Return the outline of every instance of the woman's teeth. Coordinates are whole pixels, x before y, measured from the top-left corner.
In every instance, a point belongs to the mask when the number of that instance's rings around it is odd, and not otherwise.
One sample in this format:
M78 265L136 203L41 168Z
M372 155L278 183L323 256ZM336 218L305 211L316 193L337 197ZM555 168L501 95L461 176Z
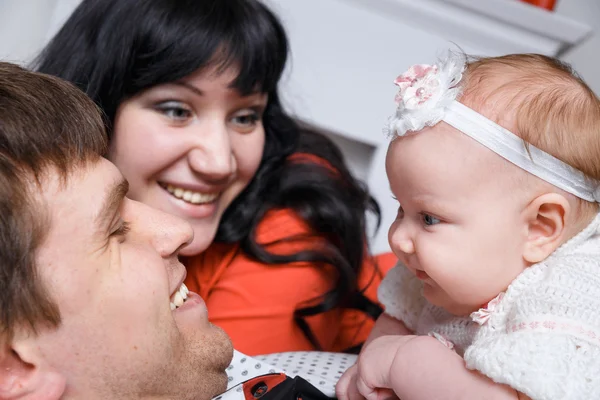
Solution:
M170 185L166 185L166 190L170 193L175 197L189 203L196 204L200 204L209 203L215 200L219 195L219 193L204 193L187 190Z
M171 310L174 310L179 307L182 306L186 299L189 292L189 289L188 289L183 282L178 291L175 292L171 297L170 302L170 306Z

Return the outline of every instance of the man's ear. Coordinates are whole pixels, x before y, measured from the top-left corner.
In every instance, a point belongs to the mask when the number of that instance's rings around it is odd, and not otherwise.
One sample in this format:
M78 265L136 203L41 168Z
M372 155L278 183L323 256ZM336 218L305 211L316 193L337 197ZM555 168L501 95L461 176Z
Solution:
M17 399L22 400L55 400L60 398L65 390L66 378L51 368L46 362L32 335L28 335L21 339L17 338L9 345L0 348L0 400L7 400Z
M525 215L528 228L528 232L526 241L523 252L523 258L529 263L534 264L542 261L550 255L555 249L559 247L566 233L566 229L565 222L571 211L570 205L565 197L556 193L547 193L536 198L525 208Z

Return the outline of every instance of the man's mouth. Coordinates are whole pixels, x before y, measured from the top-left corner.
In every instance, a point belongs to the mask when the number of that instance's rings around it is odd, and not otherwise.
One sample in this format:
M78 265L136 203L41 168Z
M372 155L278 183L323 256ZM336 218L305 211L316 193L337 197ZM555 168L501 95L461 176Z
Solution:
M189 289L182 283L179 289L171 296L170 301L170 307L172 311L180 307L184 304L187 299L188 293L189 293Z
M219 192L215 193L204 193L190 190L179 187L174 186L170 184L161 184L161 186L173 196L176 198L191 204L196 204L194 205L210 203L217 199L220 194Z

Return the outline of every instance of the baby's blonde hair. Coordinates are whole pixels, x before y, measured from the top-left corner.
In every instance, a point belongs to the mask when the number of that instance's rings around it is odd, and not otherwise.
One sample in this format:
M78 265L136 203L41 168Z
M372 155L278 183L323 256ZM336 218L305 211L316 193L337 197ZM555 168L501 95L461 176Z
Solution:
M468 64L464 79L463 94L460 101L521 137L526 142L541 149L595 179L600 180L600 100L578 75L566 64L556 59L541 55L531 54L517 54L498 57L473 59ZM583 211L597 211L597 203L582 202Z

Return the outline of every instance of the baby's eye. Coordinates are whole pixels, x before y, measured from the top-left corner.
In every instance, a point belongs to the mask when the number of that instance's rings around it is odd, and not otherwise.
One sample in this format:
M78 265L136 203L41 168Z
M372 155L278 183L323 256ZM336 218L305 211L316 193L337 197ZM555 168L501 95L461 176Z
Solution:
M425 225L429 226L439 224L441 221L437 218L431 215L424 213L423 212L422 217L423 221Z
M399 205L397 213L397 219L400 219L404 217L404 210L401 205Z

